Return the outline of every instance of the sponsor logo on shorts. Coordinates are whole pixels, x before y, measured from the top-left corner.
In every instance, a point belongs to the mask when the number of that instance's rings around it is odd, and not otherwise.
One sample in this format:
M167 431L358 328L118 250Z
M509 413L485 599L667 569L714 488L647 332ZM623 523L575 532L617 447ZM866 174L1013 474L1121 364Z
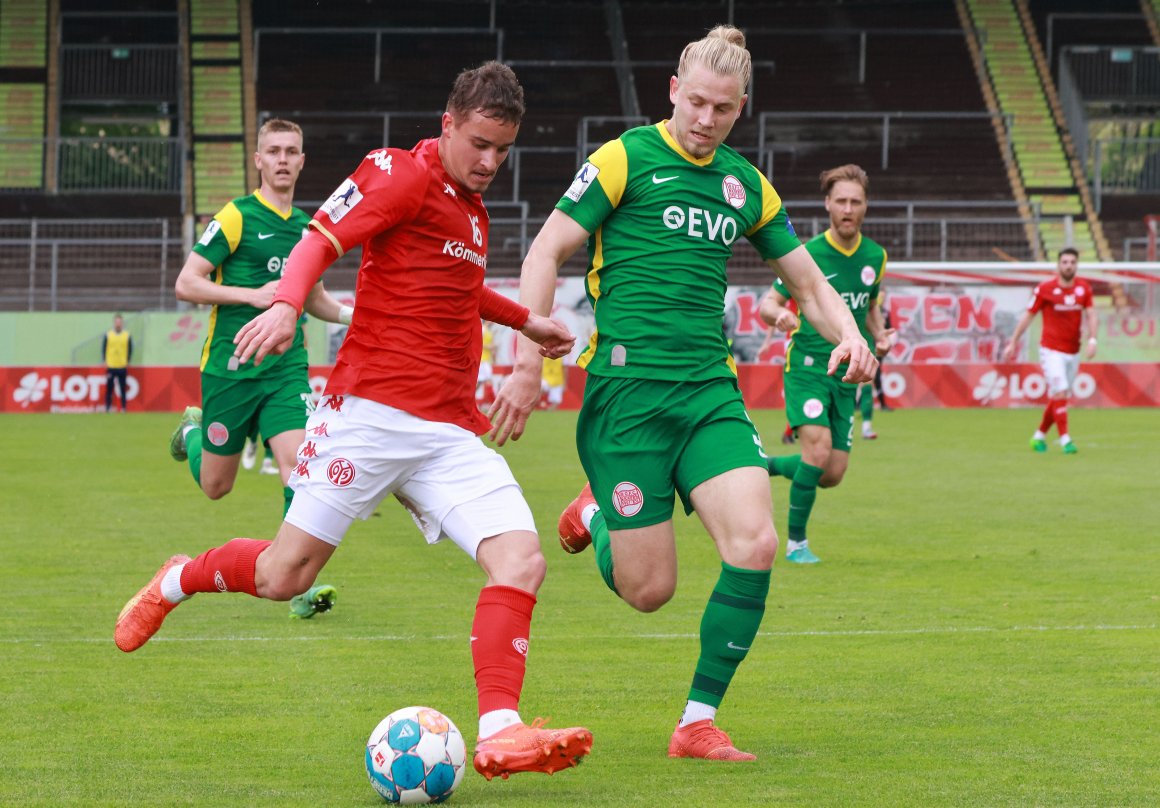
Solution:
M215 446L222 446L229 440L229 430L225 425L219 422L213 422L207 427L206 432L209 442Z
M805 402L802 409L803 413L807 418L814 419L820 417L824 410L824 406L820 400L816 398L811 398Z
M293 471L294 474L300 477L309 479L310 477L307 461L303 460L298 463L298 464Z
M227 592L228 588L220 571L215 571L214 578L214 584L218 591L223 592Z
M513 648L520 654L526 657L528 652L528 640L522 637L513 639L512 642Z
M326 400L325 405L336 412L340 412L344 401L344 395L330 395Z
M731 206L738 209L744 206L746 199L746 193L743 185L735 176L729 175L724 178L722 185L722 190L724 198Z
M641 490L636 484L626 481L618 484L613 488L612 498L615 509L621 516L628 517L634 516L640 512L643 506L643 494Z
M308 430L308 431L316 436L323 436L330 437L327 430L328 425L327 421L322 423Z
M864 285L868 286L872 286L877 276L876 271L871 266L867 265L861 269L861 279Z
M298 456L305 458L314 458L318 456L318 453L314 442L308 440L298 449Z
M350 485L354 481L356 474L356 470L353 464L345 458L337 458L331 462L327 468L327 476L330 482L337 487L345 487Z

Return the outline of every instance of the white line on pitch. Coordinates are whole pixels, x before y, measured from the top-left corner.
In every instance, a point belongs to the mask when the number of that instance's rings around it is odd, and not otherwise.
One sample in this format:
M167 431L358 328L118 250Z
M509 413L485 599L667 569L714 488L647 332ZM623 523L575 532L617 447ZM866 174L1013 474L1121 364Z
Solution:
M930 635L939 634L1061 632L1153 631L1158 628L1157 624L1137 625L1112 625L1097 624L1067 626L957 627L937 627L902 629L890 629L787 631L760 632L758 636L773 637L844 637ZM263 636L236 636L225 635L209 637L155 637L150 642L179 642L188 643L211 642L303 642L326 641L349 642L395 642L464 641L467 635L381 635L345 636L324 635L275 637ZM19 645L44 645L78 643L110 643L112 638L54 638L0 638L0 644ZM697 633L643 633L628 635L585 635L585 639L623 639L684 640L698 638ZM542 642L564 641L575 642L575 637L536 636L535 640Z

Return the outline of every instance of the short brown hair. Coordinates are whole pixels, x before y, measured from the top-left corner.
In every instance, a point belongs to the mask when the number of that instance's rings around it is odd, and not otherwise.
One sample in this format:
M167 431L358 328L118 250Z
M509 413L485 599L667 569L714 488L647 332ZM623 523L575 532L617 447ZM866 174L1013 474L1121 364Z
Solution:
M259 142L266 134L286 132L291 132L296 134L301 138L303 137L302 128L297 124L288 120L277 118L270 118L260 127L257 137Z
M868 195L870 182L867 173L859 166L855 164L847 164L821 172L820 177L821 191L827 197L835 184L840 181L848 181L860 184L864 192Z
M1062 258L1065 254L1069 254L1075 257L1078 262L1079 252L1076 248L1072 247L1065 247L1059 251L1058 258L1057 260Z
M447 102L447 111L458 119L474 111L486 117L500 120L505 123L520 124L525 113L524 92L514 72L507 65L494 61L488 61L476 68L463 71L457 76Z

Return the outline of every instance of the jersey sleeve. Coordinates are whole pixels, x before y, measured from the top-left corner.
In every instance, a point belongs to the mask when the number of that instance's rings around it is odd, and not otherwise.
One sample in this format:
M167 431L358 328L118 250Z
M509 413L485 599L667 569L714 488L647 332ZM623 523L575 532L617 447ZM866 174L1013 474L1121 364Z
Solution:
M759 182L761 190L762 207L759 219L745 234L748 239L764 260L772 260L782 257L801 245L778 194L762 173L753 168Z
M1027 305L1026 309L1033 314L1037 313L1042 310L1047 301L1042 293L1043 289L1043 284L1035 288Z
M1081 280L1080 282L1086 293L1083 295L1082 308L1091 308L1094 304L1094 297L1091 285L1085 281Z
M429 175L410 153L396 149L379 149L367 155L356 169L325 202L310 222L310 226L325 236L337 250L339 257L378 234L412 218L423 203Z
M605 144L592 154L576 174L572 183L556 206L590 233L595 232L606 218L619 206L626 187L628 170L627 155L623 142L619 138Z
M241 239L243 227L243 218L240 209L231 201L217 213L208 225L193 248L194 252L200 255L216 267L221 265L236 249Z

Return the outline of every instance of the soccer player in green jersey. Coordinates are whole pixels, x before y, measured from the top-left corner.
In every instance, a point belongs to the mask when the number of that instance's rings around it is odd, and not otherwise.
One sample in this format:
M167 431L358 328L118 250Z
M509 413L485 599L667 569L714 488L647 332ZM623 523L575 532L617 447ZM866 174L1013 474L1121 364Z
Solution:
M788 515L787 560L797 563L816 563L820 560L809 548L806 529L818 487L834 487L841 482L848 466L853 439L856 385L827 368L832 347L809 311L799 305L800 317L785 306L791 297L801 303L796 293L779 278L760 306L760 316L769 325L791 334L784 375L787 422L796 430L802 453L768 458L768 473L791 479ZM891 330L885 328L877 301L887 259L885 249L860 233L867 207L868 175L859 166L848 164L823 172L820 177L831 228L812 239L804 246L848 308L862 335L880 356L889 351Z
M796 238L776 191L754 166L723 143L745 104L751 64L742 31L723 25L686 47L669 87L673 118L626 132L591 154L537 236L523 265L520 298L533 312L550 312L559 267L585 242L588 250L587 292L595 312L596 330L578 362L589 372L577 432L578 453L590 483L560 517L561 543L571 553L593 544L598 567L609 588L642 613L657 610L673 597L678 574L673 521L674 495L679 495L687 512L696 511L722 557L721 569L701 622L701 647L686 705L670 741L668 755L719 760L754 760L714 724L717 709L733 676L757 636L777 549L765 456L756 430L746 412L722 327L727 262L736 240L745 236L791 288L824 337L837 344L827 364L831 372L848 363L845 378L852 383L872 378L876 362L847 309ZM541 361L533 345L519 341L516 366L490 411L496 443L520 436L538 397Z
M287 258L311 218L293 205L294 188L305 161L301 128L290 120L270 119L259 130L254 160L261 179L260 188L250 195L232 200L215 215L192 250L175 283L178 300L213 306L200 362L202 397L201 407L187 407L169 443L173 459L187 462L194 479L209 499L220 499L233 488L247 435L257 431L267 438L283 482L284 514L294 494L286 482L297 463L296 453L304 438L307 417L313 406L303 332L300 325L292 348L260 365L238 363L233 339L238 330L271 304ZM319 281L306 305L309 312L322 320L349 323L352 312L331 296ZM329 608L334 596L334 588L325 585L292 605L292 613L304 618Z

